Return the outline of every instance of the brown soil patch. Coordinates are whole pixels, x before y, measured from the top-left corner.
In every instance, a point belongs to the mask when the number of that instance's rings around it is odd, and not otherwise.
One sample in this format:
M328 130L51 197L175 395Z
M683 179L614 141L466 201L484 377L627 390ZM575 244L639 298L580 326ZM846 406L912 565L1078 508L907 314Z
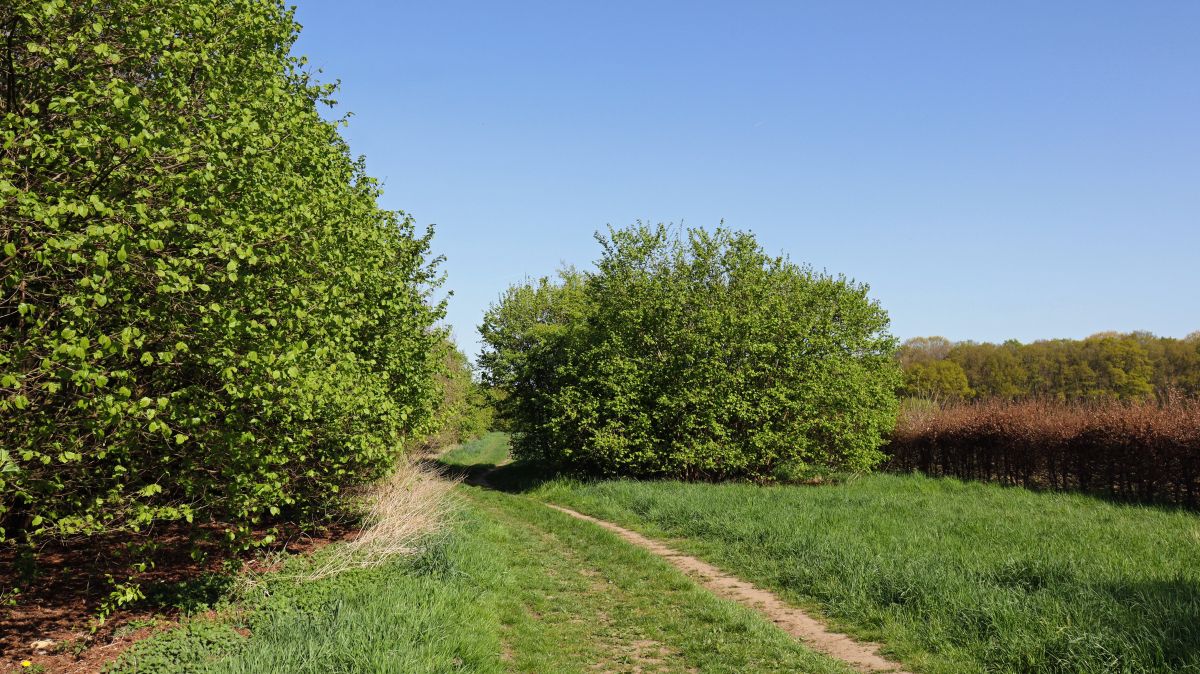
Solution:
M26 659L50 672L69 674L97 672L134 643L175 624L180 611L167 599L154 603L161 590L179 587L181 583L223 573L231 562L250 572L265 572L278 563L278 553L305 554L330 543L352 538L356 531L350 527L339 527L305 535L294 530L283 542L254 554L232 555L215 545L196 544L183 527L164 527L147 534L162 546L154 557L154 568L136 577L152 600L121 610L93 631L95 613L109 590L105 575L121 578L129 577L129 560L113 552L134 541L129 534L90 537L82 540L46 544L37 551L36 571L32 577L20 573L18 561L11 547L0 549L0 593L19 587L21 592L0 606L0 673L30 671L19 664ZM190 554L194 546L209 554L200 561L194 560Z
M615 533L625 540L663 558L682 571L697 579L713 593L759 611L782 629L814 650L847 663L861 672L891 672L895 674L907 674L900 664L878 654L879 644L858 641L847 635L831 631L823 623L797 608L790 606L773 593L741 580L697 558L683 554L661 543L630 530L561 506L547 504L552 508L571 516L595 524Z

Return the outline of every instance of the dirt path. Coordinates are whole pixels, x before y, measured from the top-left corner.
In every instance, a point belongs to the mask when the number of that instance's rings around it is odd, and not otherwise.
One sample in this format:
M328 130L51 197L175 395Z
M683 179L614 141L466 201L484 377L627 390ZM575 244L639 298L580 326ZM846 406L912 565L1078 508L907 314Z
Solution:
M661 543L630 530L558 505L546 504L551 508L576 518L593 523L615 533L625 540L663 558L686 574L698 578L703 586L719 596L758 610L786 632L802 641L814 650L847 663L862 672L891 672L897 674L906 674L901 665L878 654L878 644L857 641L846 635L828 630L823 623L804 612L785 603L774 593L738 579L699 559L679 552Z

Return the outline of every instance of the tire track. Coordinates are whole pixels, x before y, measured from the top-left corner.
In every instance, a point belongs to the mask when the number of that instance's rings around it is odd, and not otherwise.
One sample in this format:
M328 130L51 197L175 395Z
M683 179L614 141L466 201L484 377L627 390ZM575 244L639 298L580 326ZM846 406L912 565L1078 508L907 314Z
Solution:
M816 651L845 662L861 672L907 674L902 665L879 654L879 644L858 641L847 635L829 630L825 624L799 609L789 605L772 592L739 579L698 558L678 552L664 544L621 526L554 504L546 504L551 508L575 518L589 522L615 533L626 541L661 557L683 572L699 580L703 586L715 594L759 611L786 632Z

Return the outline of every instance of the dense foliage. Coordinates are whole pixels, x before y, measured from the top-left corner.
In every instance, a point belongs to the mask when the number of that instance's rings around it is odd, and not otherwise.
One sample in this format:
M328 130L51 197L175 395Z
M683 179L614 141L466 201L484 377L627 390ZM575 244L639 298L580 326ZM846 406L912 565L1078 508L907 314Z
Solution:
M1128 500L1171 502L1195 507L1200 504L1200 401L1180 400L1164 404L1111 402L1084 404L1037 400L1015 402L992 400L975 403L907 409L901 416L887 449L891 455L888 468L903 471L918 470L930 474L1017 484L1028 487L1086 491Z
M1018 399L1038 398L1063 401L1168 399L1173 395L1200 396L1200 331L1184 339L1158 337L1141 331L1129 334L1101 333L1082 340L1056 339L1023 344L1012 340L1001 344L966 342L954 343L942 337L923 337L907 340L898 351L905 373L905 395L946 401L989 398Z
M557 280L546 279L514 286L487 312L481 331L486 346L480 361L487 381L507 394L500 407L514 430L517 455L594 473L701 478L768 476L783 466L817 464L867 470L883 458L878 448L895 417L898 372L886 313L867 296L867 287L766 255L750 234L725 230L673 232L665 227L639 225L597 237L603 249L594 272L563 271Z
M0 4L0 114L0 497L1 539L143 530L158 520L230 522L230 539L266 518L322 507L344 487L372 479L390 466L402 441L423 432L436 396L430 350L444 338L433 327L442 311L428 296L439 280L428 254L431 232L416 232L409 218L377 208L378 186L349 154L335 124L317 114L333 88L315 83L290 51L298 27L278 0L17 0Z
M429 435L420 440L420 448L425 451L434 451L481 437L493 427L493 409L488 391L474 378L474 371L468 358L451 340L447 339L430 353L430 357L435 359L438 372L435 378L439 395Z

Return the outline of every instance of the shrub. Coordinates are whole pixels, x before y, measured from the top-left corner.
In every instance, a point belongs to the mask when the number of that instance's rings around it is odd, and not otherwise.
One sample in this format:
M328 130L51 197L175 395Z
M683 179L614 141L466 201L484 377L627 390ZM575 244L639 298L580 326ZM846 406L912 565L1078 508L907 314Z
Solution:
M884 457L877 449L895 417L898 374L886 313L867 296L867 287L766 255L750 233L691 229L676 235L663 226L638 226L597 237L604 251L593 273L565 270L557 281L546 279L513 287L488 312L481 330L486 348L480 360L487 380L508 394L500 409L513 425L515 454L593 473L713 479L737 476L767 477L780 465L794 463L869 469Z
M423 429L435 397L429 351L443 336L432 327L443 311L428 299L439 278L428 254L431 232L417 233L408 217L377 208L378 186L349 154L335 124L318 116L333 88L316 84L289 50L298 32L290 13L277 0L79 0L17 0L0 6L0 23L8 32L0 82L0 241L0 445L0 539L144 530L160 520L230 521L230 538L273 516L299 516L327 505L340 490L386 473L402 441Z
M437 362L438 372L436 379L439 397L429 435L421 439L419 445L420 450L427 452L439 450L478 438L491 429L493 421L493 409L486 390L475 380L474 372L466 355L450 340L447 339L429 354Z
M919 470L925 473L1051 489L1087 491L1129 500L1172 502L1192 506L1200 505L1200 401L1180 399L1163 404L1117 402L1076 404L1039 400L1012 403L994 400L980 403L910 409L901 415L887 449L890 453L889 469L901 471Z

